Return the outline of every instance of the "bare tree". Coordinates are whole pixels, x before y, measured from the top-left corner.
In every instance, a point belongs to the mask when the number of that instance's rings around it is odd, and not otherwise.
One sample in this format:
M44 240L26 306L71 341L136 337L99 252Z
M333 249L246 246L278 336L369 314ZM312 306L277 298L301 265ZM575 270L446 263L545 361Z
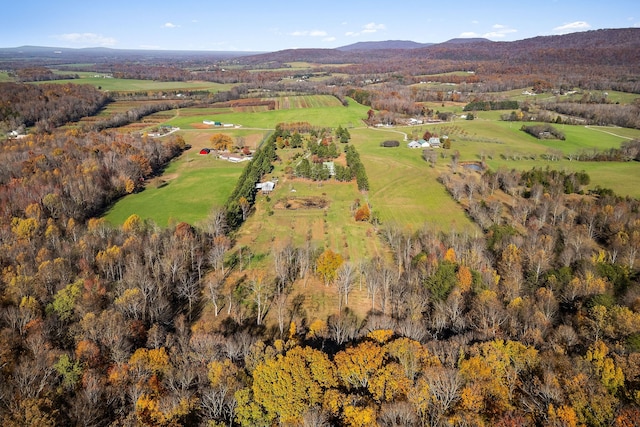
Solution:
M339 297L339 306L338 308L341 312L342 308L342 303L344 300L344 305L347 306L348 304L348 297L350 293L354 286L355 272L355 268L353 264L349 262L345 262L337 270L335 283L338 291Z
M328 318L327 324L331 338L339 345L343 344L348 341L353 339L357 336L359 328L359 322L355 315L347 309L336 315L333 315Z
M252 300L255 305L256 315L256 324L261 325L268 310L274 293L272 287L260 277L255 277L250 280L250 289Z
M456 369L443 367L432 367L428 369L424 376L429 387L432 397L432 406L431 417L435 424L432 421L432 425L438 425L441 419L458 399L464 382Z
M224 296L222 290L224 282L224 277L220 274L216 272L212 272L207 279L206 292L209 299L213 305L214 309L214 315L217 317L224 304Z
M303 284L306 288L306 283L309 271L312 263L311 260L313 249L312 249L310 240L306 239L303 247L297 249L295 257L297 263L298 277L303 279Z

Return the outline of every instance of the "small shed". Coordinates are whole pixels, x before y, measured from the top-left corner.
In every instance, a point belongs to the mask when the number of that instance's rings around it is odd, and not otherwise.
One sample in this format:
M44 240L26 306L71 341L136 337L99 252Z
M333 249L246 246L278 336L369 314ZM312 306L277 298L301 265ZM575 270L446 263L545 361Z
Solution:
M395 140L388 140L381 143L382 148L383 147L399 147L400 144L399 141Z
M267 181L265 182L256 184L256 189L261 190L263 194L268 194L272 192L274 190L275 186L275 182L271 181Z

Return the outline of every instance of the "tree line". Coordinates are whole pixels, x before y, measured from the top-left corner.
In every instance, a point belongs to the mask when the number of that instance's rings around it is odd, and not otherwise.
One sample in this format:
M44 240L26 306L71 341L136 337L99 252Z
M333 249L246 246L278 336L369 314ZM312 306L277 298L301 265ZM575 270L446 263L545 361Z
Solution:
M76 121L83 117L94 115L109 101L109 96L89 85L63 84L43 84L39 85L12 83L0 83L0 123L4 129L11 130L35 126L38 131L50 131L71 121Z

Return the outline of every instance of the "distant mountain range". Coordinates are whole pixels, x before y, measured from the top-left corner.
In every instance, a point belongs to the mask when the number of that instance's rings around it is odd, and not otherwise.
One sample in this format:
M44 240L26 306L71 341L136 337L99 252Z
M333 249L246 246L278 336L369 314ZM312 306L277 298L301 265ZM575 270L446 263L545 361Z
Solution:
M396 40L360 42L332 49L307 48L282 50L273 52L215 51L182 51L113 49L101 47L77 49L53 47L31 46L24 46L12 48L0 48L0 60L10 60L36 58L60 63L70 60L78 61L82 59L101 62L136 59L154 61L172 58L183 59L194 58L212 60L227 60L236 58L243 63L251 64L302 61L321 63L337 63L369 62L383 59L398 58L398 59L419 57L439 59L468 60L493 60L509 58L522 58L545 55L545 51L552 50L561 51L567 54L572 50L582 57L582 50L591 49L596 55L593 60L600 63L614 63L622 61L628 64L640 63L640 28L624 28L587 31L555 36L541 36L509 42L496 42L483 38L455 38L442 43L419 43L407 40Z
M280 63L299 61L322 63L363 63L388 59L401 60L411 58L438 59L472 61L495 60L511 60L534 61L559 59L563 62L570 62L572 57L584 62L588 51L592 56L589 60L595 63L613 65L621 63L630 64L640 64L640 28L623 28L586 31L563 35L541 36L509 42L496 42L483 38L455 38L442 43L417 43L412 41L394 40L374 42L362 42L331 49L290 49L256 55L243 56L239 61L244 63L253 64L273 62Z
M336 48L336 50L343 51L356 51L377 50L400 49L414 49L427 47L437 44L435 43L420 43L412 41L400 40L390 40L386 41L376 41L360 42ZM483 41L489 42L491 40L484 38L455 38L440 44L458 44L471 43Z
M102 47L78 48L49 47L44 46L22 46L10 48L0 48L0 60L7 59L49 59L55 62L69 60L75 60L85 58L94 61L141 60L154 60L168 58L188 59L193 58L207 58L211 60L225 60L243 56L260 54L265 52L233 51L203 51L181 50L151 50L117 49Z

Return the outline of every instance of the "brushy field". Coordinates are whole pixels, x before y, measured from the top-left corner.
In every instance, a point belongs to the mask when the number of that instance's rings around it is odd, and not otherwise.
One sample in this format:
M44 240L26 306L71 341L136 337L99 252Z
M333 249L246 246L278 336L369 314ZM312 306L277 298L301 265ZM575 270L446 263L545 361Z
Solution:
M238 234L238 246L248 245L258 253L270 254L275 248L290 243L297 247L302 246L307 238L315 248L329 248L339 253L346 259L354 261L378 254L381 249L379 244L374 237L374 229L371 224L355 221L351 208L357 198L363 201L363 196L357 189L355 183L339 183L333 182L317 183L306 180L288 179L280 176L278 184L271 196L258 195L255 212L243 226ZM302 206L304 200L315 200L318 205ZM280 175L276 170L274 176Z

